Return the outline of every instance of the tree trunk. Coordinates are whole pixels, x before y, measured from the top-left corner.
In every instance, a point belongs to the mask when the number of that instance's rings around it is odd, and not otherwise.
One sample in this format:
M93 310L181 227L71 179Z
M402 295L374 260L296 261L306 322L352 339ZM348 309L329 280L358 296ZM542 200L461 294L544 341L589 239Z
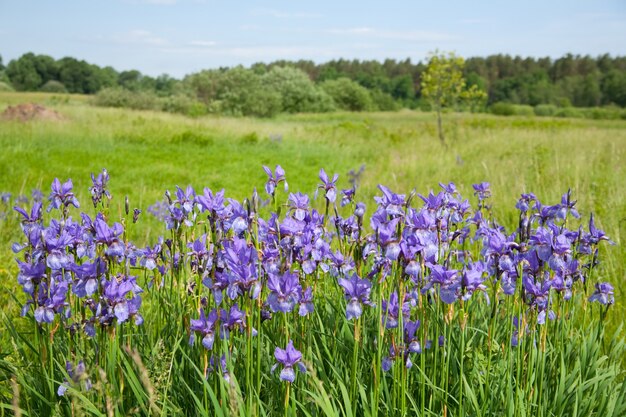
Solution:
M443 145L446 145L445 139L443 131L442 123L441 108L437 106L437 122L439 139Z

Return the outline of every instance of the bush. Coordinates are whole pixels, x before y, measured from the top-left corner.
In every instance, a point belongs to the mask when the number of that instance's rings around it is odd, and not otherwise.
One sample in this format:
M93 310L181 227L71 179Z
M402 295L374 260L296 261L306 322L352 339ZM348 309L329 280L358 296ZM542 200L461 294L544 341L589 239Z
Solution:
M510 116L515 115L515 110L513 104L501 102L498 102L493 104L490 109L492 114L497 115L506 116Z
M14 91L14 89L10 84L0 81L0 92L10 92Z
M327 112L335 109L334 103L331 97L324 91L315 86L306 73L299 69L288 67L273 67L270 71L262 76L262 83L267 87L279 93L281 97L281 111L289 113L314 112Z
M40 89L40 91L44 92L53 93L67 93L67 90L64 85L60 82L56 80L48 80Z
M348 78L343 77L338 79L325 81L320 86L324 91L330 95L339 109L351 111L363 111L372 110L374 106L370 92L364 87Z
M94 98L93 103L98 106L109 107L128 108L142 110L155 110L160 109L160 104L158 98L154 94L146 92L134 92L121 88L107 88L98 92Z
M169 97L163 98L161 102L161 109L167 112L183 114L192 117L198 117L207 114L208 110L206 106L201 102L185 95L179 94Z
M532 106L528 105L519 105L503 102L499 102L493 104L490 109L491 113L496 115L507 116L532 116L535 114Z
M394 111L398 110L401 106L391 95L380 90L376 89L376 90L371 91L371 95L374 107L380 111Z
M558 109L555 105L547 104L540 104L534 107L534 114L538 116L554 116Z
M556 118L557 117L580 118L584 116L584 114L581 109L579 109L572 107L565 107L557 110L555 114Z
M586 113L586 117L597 120L615 120L620 119L621 115L621 108L614 106L608 106L606 107L596 107L589 109Z
M533 107L529 105L513 105L514 113L514 115L519 116L533 116L535 115Z

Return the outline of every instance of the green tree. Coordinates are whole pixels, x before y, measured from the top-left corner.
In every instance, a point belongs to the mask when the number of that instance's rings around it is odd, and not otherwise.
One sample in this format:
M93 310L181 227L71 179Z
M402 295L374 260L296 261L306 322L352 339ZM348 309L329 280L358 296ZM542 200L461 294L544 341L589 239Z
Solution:
M19 58L10 62L6 69L7 75L16 89L22 91L33 91L37 90L48 81L57 79L58 75L58 66L56 62L52 57L44 55L36 55L32 53L26 53Z
M373 102L370 92L366 88L346 77L342 77L335 80L330 80L323 82L320 86L326 93L332 97L337 107L343 110L354 111L362 111L371 110L373 107Z
M262 81L265 86L279 93L282 99L282 111L290 113L313 112L324 112L334 110L334 104L332 98L324 91L316 87L307 74L303 71L299 69L291 67L278 67L278 65L262 76Z
M477 98L486 96L484 92L476 87L470 89L466 89L466 83L463 76L464 59L451 52L447 54L436 51L430 55L428 64L426 70L423 72L421 82L421 92L423 97L431 103L432 108L436 111L437 117L438 134L441 142L445 145L445 138L442 123L442 110L445 108L454 108L460 100L473 100Z

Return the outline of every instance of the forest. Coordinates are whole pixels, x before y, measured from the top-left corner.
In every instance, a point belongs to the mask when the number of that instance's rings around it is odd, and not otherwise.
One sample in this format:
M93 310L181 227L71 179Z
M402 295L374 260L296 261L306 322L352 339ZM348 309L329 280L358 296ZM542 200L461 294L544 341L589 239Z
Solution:
M164 110L198 115L212 112L236 115L271 116L277 113L377 110L385 111L406 108L430 110L429 103L422 98L421 77L427 66L427 62L389 59L382 61L341 59L318 63L309 60L279 61L227 68L207 69L178 79L168 75L150 76L135 70L119 71L109 66L103 67L71 57L58 59L29 52L4 64L0 55L0 90L35 91L97 95L96 103L109 106ZM502 113L509 111L504 105L541 106L550 113L574 107L596 107L601 106L626 107L626 57L603 55L595 57L568 54L557 59L524 57L499 54L486 57L471 57L464 60L463 75L468 88L474 86L488 95L483 107Z

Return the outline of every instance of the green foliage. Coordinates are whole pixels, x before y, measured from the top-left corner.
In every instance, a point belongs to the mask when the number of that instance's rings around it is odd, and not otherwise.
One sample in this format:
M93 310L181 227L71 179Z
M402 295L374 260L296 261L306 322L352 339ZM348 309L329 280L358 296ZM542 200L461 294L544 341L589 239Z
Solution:
M317 112L324 112L331 111L335 109L332 98L323 90L316 87L307 74L300 70L292 67L280 67L276 66L262 76L261 82L268 88L279 93L281 97L281 111L288 113Z
M389 94L377 89L372 91L371 90L371 94L373 105L376 110L383 111L395 111L401 109L401 103L393 99L395 98Z
M15 91L14 90L14 88L9 84L3 81L0 81L0 91L5 92Z
M374 104L370 92L364 87L349 78L341 77L341 78L325 81L319 85L333 100L336 105L339 109L350 111L365 111L373 109Z
M162 110L172 113L178 113L193 117L197 117L202 116L208 113L208 110L205 104L186 95L182 94L177 94L171 96L162 98Z
M36 55L32 53L28 53L21 56L19 59L10 61L6 69L6 73L15 88L20 91L35 91L48 81L54 79L58 76L58 66L54 59L45 55Z
M472 85L470 88L466 88L466 83L462 73L464 65L464 59L451 52L447 54L436 51L429 56L429 61L426 70L422 73L421 82L421 94L431 105L437 114L438 128L438 134L441 142L445 144L445 139L443 130L441 113L444 108L456 108L460 101L467 102L472 110L479 108L486 100L486 93L478 88L476 84Z
M153 110L160 109L160 104L158 98L153 94L145 92L134 92L120 88L107 88L98 92L93 99L93 103L98 106L126 108L142 110Z
M426 100L430 101L433 107L438 111L445 107L455 107L458 102L465 87L465 82L462 71L464 65L464 61L462 57L458 57L452 52L446 54L436 51L429 56L428 64L426 70L422 75L421 80L421 94Z
M534 108L534 114L538 116L554 116L556 113L558 109L555 105L545 104L539 104L541 105L536 105Z
M492 114L503 116L535 116L535 111L533 107L528 105L520 105L516 104L499 102L494 104L490 106L490 110Z
M60 82L55 80L50 80L44 84L40 89L40 91L44 92L53 93L66 93L68 92L64 85Z

